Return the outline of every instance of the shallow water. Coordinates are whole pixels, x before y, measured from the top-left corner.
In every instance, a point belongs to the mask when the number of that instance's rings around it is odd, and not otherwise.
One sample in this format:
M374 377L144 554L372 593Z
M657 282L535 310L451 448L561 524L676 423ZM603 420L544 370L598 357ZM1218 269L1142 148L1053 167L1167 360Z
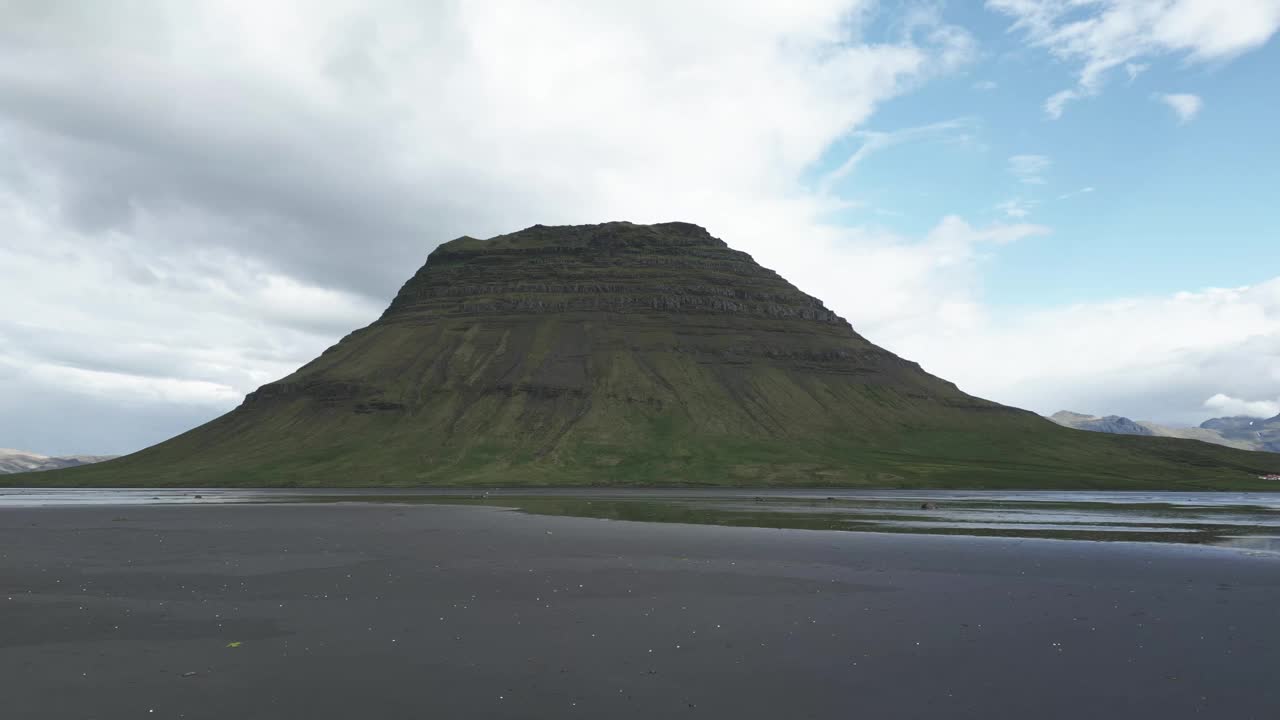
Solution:
M1280 553L1280 493L1086 492L1048 491L898 491L891 490L557 489L470 490L450 489L164 489L0 489L0 508L79 506L339 502L447 503L511 508L532 513L636 521L892 533L974 535L1104 541L1138 541L1212 545Z

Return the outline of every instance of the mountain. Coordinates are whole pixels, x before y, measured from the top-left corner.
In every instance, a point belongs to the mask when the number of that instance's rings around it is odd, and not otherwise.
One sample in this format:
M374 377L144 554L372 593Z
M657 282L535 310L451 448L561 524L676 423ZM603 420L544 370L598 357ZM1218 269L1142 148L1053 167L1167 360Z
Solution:
M58 469L100 462L114 458L116 456L94 456L86 455L59 457L51 457L23 451L0 448L0 474L9 474Z
M1148 421L1137 421L1142 425L1150 429L1158 436L1184 439L1197 440L1210 443L1244 450L1267 451L1267 448L1255 443L1225 437L1214 430L1197 427L1175 427L1159 425Z
M1228 439L1250 444L1255 449L1280 452L1280 415L1269 419L1261 419L1241 416L1211 419L1201 424L1200 428L1218 433Z
M464 237L439 245L374 323L350 334L297 372L250 393L238 409L157 446L105 464L42 475L50 484L103 485L377 486L384 485L729 485L1031 487L1266 487L1255 476L1276 470L1273 457L1172 440L1071 432L1032 413L974 397L870 342L819 301L694 224L612 224L532 228L486 240Z
M1065 426L1083 430L1115 434L1150 436L1159 434L1151 429L1128 418L1113 415L1104 417L1085 415L1068 411L1062 411L1050 417L1053 421Z
M1246 450L1280 452L1280 423L1274 420L1260 421L1255 418L1219 418L1210 420L1195 428L1171 427L1147 421L1136 421L1120 416L1101 417L1068 411L1061 411L1049 417L1056 423L1071 428L1105 433L1154 436L1196 440ZM1263 433L1269 432L1272 439L1270 443L1259 438Z

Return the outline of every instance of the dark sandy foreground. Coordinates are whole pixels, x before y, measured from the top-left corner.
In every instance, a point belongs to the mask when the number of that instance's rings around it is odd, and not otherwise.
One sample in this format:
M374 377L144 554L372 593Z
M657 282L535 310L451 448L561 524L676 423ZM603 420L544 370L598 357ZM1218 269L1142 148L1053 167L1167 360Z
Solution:
M374 505L0 509L0 718L35 718L594 718L1280 718L1280 558L1206 548L725 528L533 516L486 508Z

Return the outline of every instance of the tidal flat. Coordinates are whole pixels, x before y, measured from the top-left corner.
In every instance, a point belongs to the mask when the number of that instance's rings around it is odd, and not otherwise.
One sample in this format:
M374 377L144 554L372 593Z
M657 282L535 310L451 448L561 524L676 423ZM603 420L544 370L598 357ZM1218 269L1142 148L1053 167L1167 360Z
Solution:
M1271 550L1277 515L1276 496L974 493L698 492L442 492L4 491L0 498L0 672L8 717L39 718L797 717L1126 718L1271 717L1279 706L1280 556Z
M329 489L16 489L0 489L0 507L59 507L63 506L282 503L362 503L472 505L509 509L528 513L627 521L887 533L925 534L1213 545L1280 553L1280 492L1148 492L787 489L636 489L632 488L474 489L447 488Z

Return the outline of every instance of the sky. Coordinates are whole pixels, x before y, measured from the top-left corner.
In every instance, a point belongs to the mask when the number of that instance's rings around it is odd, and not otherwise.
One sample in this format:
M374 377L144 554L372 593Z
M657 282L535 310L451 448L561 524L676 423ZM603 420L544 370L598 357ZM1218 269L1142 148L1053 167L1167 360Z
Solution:
M462 235L489 237L538 223L695 222L823 301L869 339L980 396L1047 414L1063 409L1188 425L1215 416L1280 414L1280 91L1280 0L1051 0L921 1L618 0L86 2L0 0L0 445L50 454L131 452L226 413L255 387L284 376L378 314L437 244Z

